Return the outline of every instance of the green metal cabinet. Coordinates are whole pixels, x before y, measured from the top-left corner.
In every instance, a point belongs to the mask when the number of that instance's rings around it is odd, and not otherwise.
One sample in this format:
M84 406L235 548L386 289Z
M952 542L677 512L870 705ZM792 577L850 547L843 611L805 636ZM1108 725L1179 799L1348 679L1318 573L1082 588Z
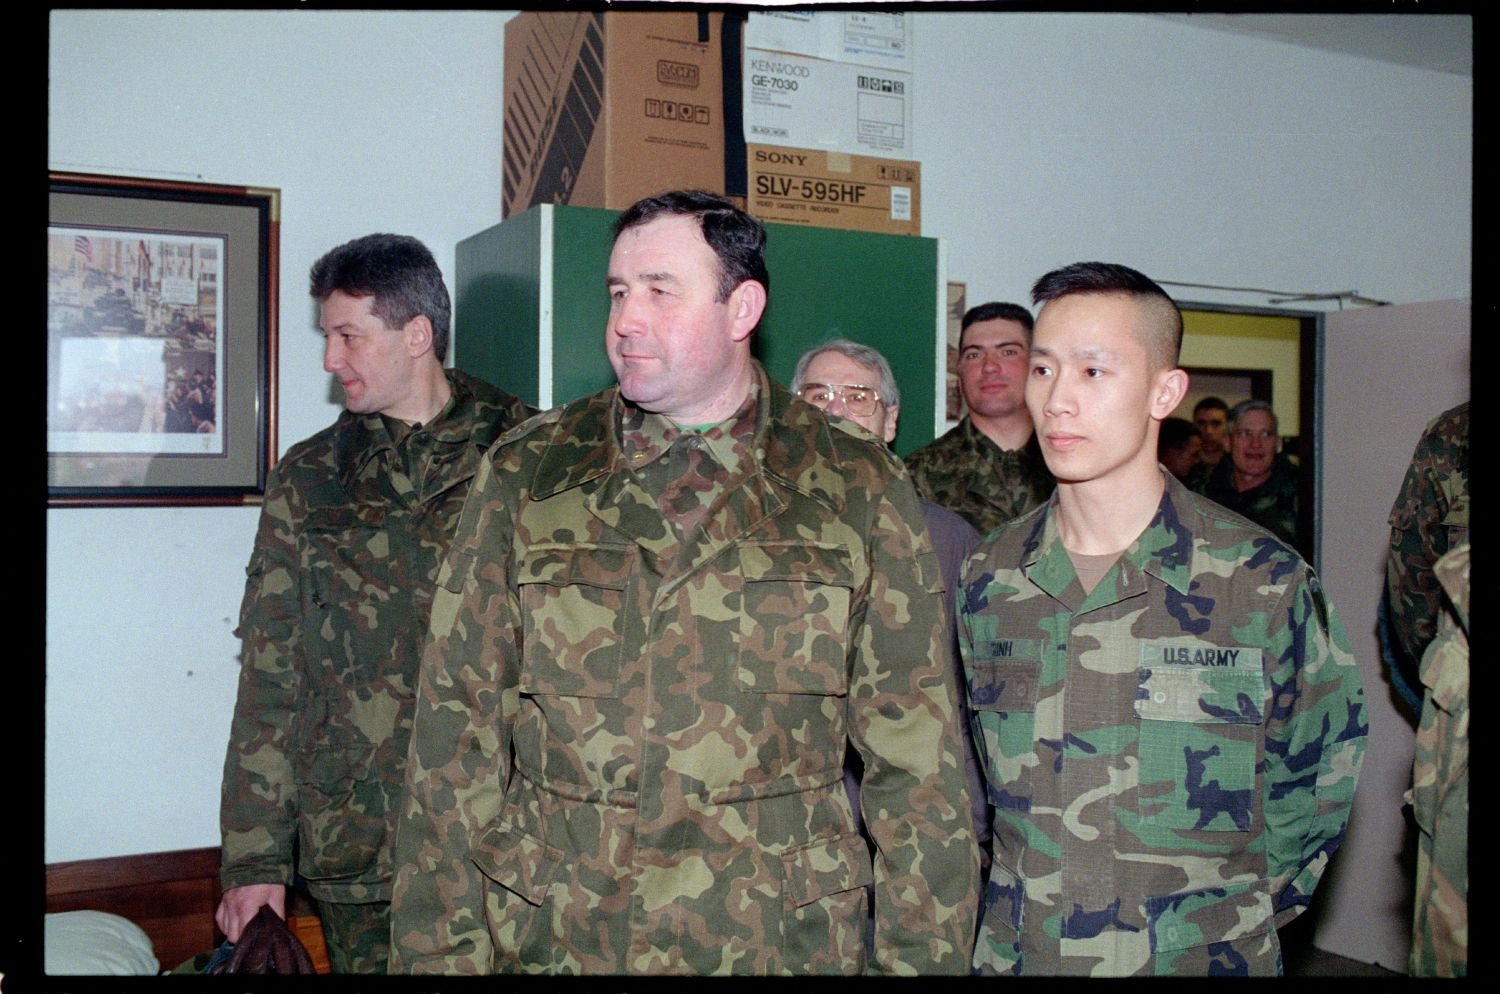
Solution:
M602 342L609 307L605 279L616 211L541 204L463 240L456 248L455 352L459 367L545 408L597 391L614 382ZM945 325L945 276L940 243L935 239L768 223L767 263L771 276L770 305L753 339L753 351L775 379L787 384L803 351L832 337L847 337L879 349L893 365L902 394L902 412L893 449L904 455L932 439L941 416L943 366L939 365Z

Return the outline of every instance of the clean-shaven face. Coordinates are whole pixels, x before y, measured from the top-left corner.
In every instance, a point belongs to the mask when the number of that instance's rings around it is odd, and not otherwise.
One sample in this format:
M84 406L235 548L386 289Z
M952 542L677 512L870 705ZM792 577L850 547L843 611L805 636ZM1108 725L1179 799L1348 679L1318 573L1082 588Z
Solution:
M611 305L606 329L606 348L623 396L643 409L665 415L678 424L700 424L724 391L726 373L736 356L729 302L718 302L719 261L702 234L698 220L691 216L665 215L626 230L617 240L610 255L607 282Z
M320 305L320 328L325 336L324 369L337 377L344 391L346 409L357 414L382 413L407 421L421 417L422 412L413 408L420 383L419 366L408 350L408 336L403 330L389 328L383 319L372 313L374 295L357 297L335 289Z
M1141 310L1133 298L1124 294L1076 294L1046 302L1035 323L1025 397L1047 466L1060 483L1106 481L1136 469L1141 462L1156 466L1155 437L1150 433L1153 389L1157 377L1137 326Z
M805 383L819 383L827 385L864 386L879 391L879 376L875 371L840 352L829 350L817 354L807 365L804 376ZM889 444L895 437L897 408L890 408L882 397L872 414L860 416L849 410L841 396L835 396L824 408L828 412L854 421Z
M985 418L1006 417L1023 408L1027 366L1028 336L1024 326L1016 320L997 318L973 323L962 333L963 343L958 362L958 375L960 388L969 411Z

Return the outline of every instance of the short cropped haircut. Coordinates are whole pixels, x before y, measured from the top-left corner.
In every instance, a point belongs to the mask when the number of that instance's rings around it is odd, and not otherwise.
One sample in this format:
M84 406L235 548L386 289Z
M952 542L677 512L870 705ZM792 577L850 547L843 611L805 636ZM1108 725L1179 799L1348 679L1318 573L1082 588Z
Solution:
M1146 339L1143 343L1152 362L1159 369L1175 368L1179 361L1183 329L1181 312L1170 296L1156 283L1140 272L1123 265L1099 262L1079 262L1050 272L1038 279L1032 289L1033 304L1039 305L1068 296L1083 294L1124 294L1136 299L1143 313Z
M1229 411L1227 429L1231 435L1239 422L1248 413L1255 410L1265 411L1271 419L1273 433L1279 434L1279 421L1270 403L1260 399L1250 399L1237 404Z
M310 272L310 295L321 303L337 290L355 297L374 297L370 311L392 329L400 329L416 316L425 315L432 324L432 349L440 365L445 359L448 346L451 312L450 298L435 258L423 243L411 236L377 233L352 240L329 251L314 263Z
M1229 409L1227 403L1217 396L1210 396L1202 398L1194 407L1193 410L1194 417L1200 412L1206 410L1218 410L1226 412L1226 418Z
M1197 437L1197 430L1193 422L1181 417L1168 417L1162 421L1158 438L1158 453L1164 453L1171 450L1179 449L1190 443L1193 438Z
M766 231L763 226L728 200L715 194L699 190L679 190L665 193L638 201L622 213L614 224L613 233L616 241L627 231L664 216L690 216L697 220L704 238L719 260L718 301L723 303L739 285L753 279L765 288L769 297L770 279L765 260Z
M1008 302L991 301L969 308L964 314L961 320L961 334L976 322L1001 319L1015 321L1021 324L1029 334L1034 329L1034 319L1030 311L1022 305Z
M891 367L883 355L872 347L843 338L834 338L808 351L799 359L792 378L791 388L795 393L805 385L807 368L818 355L829 352L836 352L863 366L876 372L878 381L875 386L888 409L900 405L899 390Z

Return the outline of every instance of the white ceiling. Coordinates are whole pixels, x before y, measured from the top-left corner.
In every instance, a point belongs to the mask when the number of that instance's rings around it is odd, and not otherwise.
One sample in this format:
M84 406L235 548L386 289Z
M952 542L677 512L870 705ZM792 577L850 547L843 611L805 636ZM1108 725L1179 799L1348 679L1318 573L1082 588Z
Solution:
M1386 14L1193 14L1160 14L1182 23L1219 30L1238 32L1361 57L1464 76L1473 75L1473 23L1470 15Z

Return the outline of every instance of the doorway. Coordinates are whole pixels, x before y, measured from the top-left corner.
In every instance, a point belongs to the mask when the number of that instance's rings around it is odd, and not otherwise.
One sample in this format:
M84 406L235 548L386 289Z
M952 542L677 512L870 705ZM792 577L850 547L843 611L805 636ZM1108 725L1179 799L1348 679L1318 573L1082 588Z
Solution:
M1184 336L1180 363L1190 376L1189 392L1173 414L1191 420L1193 407L1205 396L1218 396L1231 408L1243 399L1266 400L1275 412L1283 451L1298 468L1297 550L1316 570L1319 545L1319 463L1317 430L1317 372L1322 313L1183 302Z

